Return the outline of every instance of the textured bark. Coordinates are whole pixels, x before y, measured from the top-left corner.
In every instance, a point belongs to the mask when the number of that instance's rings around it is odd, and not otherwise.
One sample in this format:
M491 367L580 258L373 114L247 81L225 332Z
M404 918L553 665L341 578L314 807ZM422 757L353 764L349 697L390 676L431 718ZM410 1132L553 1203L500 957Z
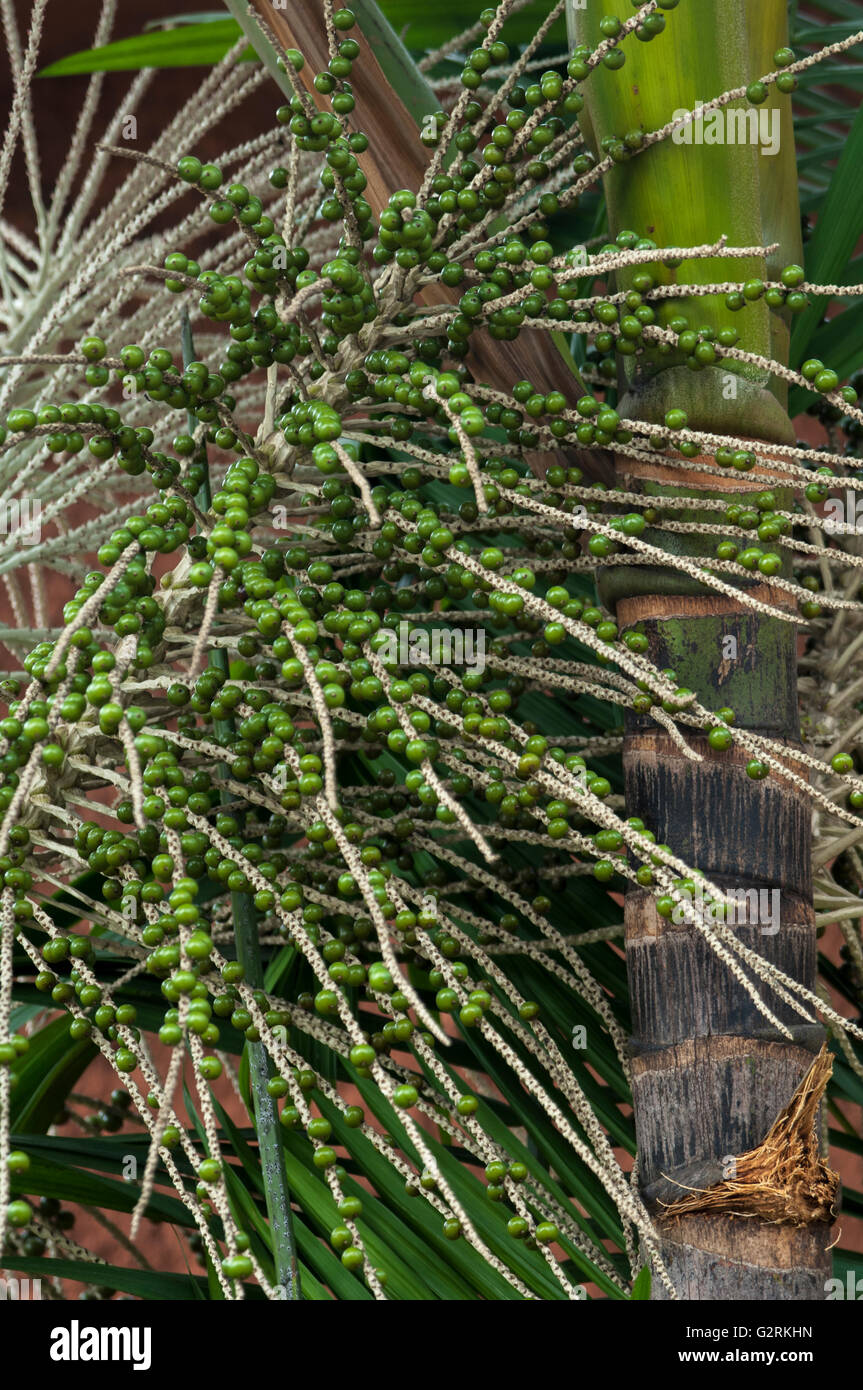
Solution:
M825 1046L771 1126L764 1140L738 1157L726 1159L718 1177L697 1161L675 1170L676 1184L662 1177L648 1190L653 1199L668 1203L664 1228L666 1258L684 1296L698 1299L701 1286L710 1287L713 1297L811 1300L823 1297L824 1232L831 1218L839 1177L821 1157L816 1121L832 1067L832 1057ZM705 1051L706 1070L715 1072L727 1058L733 1062L727 1108L750 1114L776 1100L758 1085L759 1071L731 1040L714 1039ZM782 1068L795 1066L796 1059L786 1048L768 1072L770 1082L783 1084ZM692 1190L675 1197L674 1187L684 1183ZM765 1055L775 1045L767 1043L754 1051ZM658 1099L665 1078L656 1072ZM709 1098L713 1077L704 1088ZM694 1078L696 1086L703 1076L698 1070Z
M696 1301L705 1299L735 1301L813 1301L825 1298L825 1263L823 1227L809 1228L758 1224L726 1217L695 1215L676 1219L663 1230L663 1254L679 1298ZM667 1299L661 1284L652 1295L658 1302Z
M745 1214L663 1216L669 1204L692 1191L722 1182L728 1160L758 1146L806 1073L824 1038L821 1026L806 1024L795 1010L759 981L756 989L776 1018L792 1031L790 1042L774 1028L697 927L660 918L649 891L634 888L625 899L626 948L633 1022L633 1094L642 1188L660 1226L664 1253L678 1296L691 1299L820 1299L830 1276L829 1224L788 1228ZM778 923L746 919L734 928L740 941L811 990L815 985L816 946L811 894L810 809L798 791L778 774L757 782L745 775L746 755L736 749L715 753L703 737L689 740L703 762L685 760L668 735L645 717L629 715L623 753L627 812L642 817L658 838L724 889L778 891ZM617 617L623 627L637 622L648 637L652 659L672 668L709 708L733 707L737 726L770 735L784 743L788 768L806 774L794 755L799 736L796 694L796 628L776 618L751 614L734 598L673 592L691 585L680 571L666 569L658 592L617 599ZM737 637L737 660L723 657L723 637ZM765 583L750 589L773 602L780 596ZM700 479L694 470L688 488L697 495ZM608 577L620 587L625 570Z

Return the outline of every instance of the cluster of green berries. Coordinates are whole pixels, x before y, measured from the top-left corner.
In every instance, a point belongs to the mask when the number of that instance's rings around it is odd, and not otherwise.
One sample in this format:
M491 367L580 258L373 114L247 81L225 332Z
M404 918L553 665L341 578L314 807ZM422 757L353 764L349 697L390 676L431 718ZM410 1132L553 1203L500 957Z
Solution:
M0 435L40 433L51 453L89 453L132 476L148 475L158 498L111 533L97 551L104 570L138 546L120 581L107 586L102 569L88 574L63 611L68 625L105 585L104 601L53 671L54 643L38 643L23 665L44 690L25 704L11 681L0 758L0 811L8 807L35 748L46 779L66 777L71 734L131 735L141 772L141 807L124 794L112 808L119 829L87 820L76 831L73 848L99 881L102 900L134 925L164 1003L159 1041L175 1048L190 1031L210 1050L199 1065L206 1081L222 1072L215 1051L228 1027L252 1043L261 1037L236 960L216 968L211 895L238 894L287 941L286 912L320 951L328 975L281 1006L261 988L252 993L268 1027L290 1027L294 1010L338 1022L344 989L382 1007L381 1017L347 1055L353 1078L373 1077L377 1060L408 1046L416 1030L401 982L375 954L376 932L357 874L346 867L345 840L357 856L375 903L410 963L442 957L428 972L429 1002L467 1029L481 1026L495 999L434 908L402 905L403 880L437 893L460 878L448 863L419 868L428 832L458 823L429 768L446 777L448 796L473 805L488 830L543 836L542 866L523 871L511 895L541 917L555 912L548 881L578 854L600 884L621 885L627 849L623 830L596 826L589 808L613 794L615 779L537 727L535 683L513 669L512 657L607 662L650 649L640 625L622 631L571 564L585 555L602 564L662 518L654 499L638 511L557 460L536 481L521 453L551 443L613 449L634 439L602 388L614 383L620 359L642 354L704 371L740 341L736 329L694 322L672 299L649 298L678 264L649 237L626 229L597 253L646 252L656 257L618 273L596 302L582 303L593 276L553 249L559 194L537 187L536 216L520 232L495 235L472 256L464 241L517 191L549 181L556 144L580 114L596 50L576 47L565 69L514 87L481 149L479 99L466 100L460 127L438 112L434 140L451 140L456 158L432 179L428 198L398 189L375 220L360 163L369 139L351 127L354 15L336 9L334 55L313 83L331 109L317 112L299 93L276 114L301 153L322 155L320 218L346 224L339 246L314 264L306 246L288 246L258 194L190 153L177 160L177 177L206 196L213 224L238 227L251 250L239 274L206 271L181 249L164 257L167 290L197 297L199 311L229 339L218 367L130 343L114 358L95 334L79 343L88 389L119 388L190 416L164 454L150 429L125 425L121 410L93 403L10 409ZM216 589L217 612L232 612L231 660L170 679L157 698L125 703L106 629L134 639L133 677L172 659L165 635L173 574L156 590L153 557L187 555L181 587ZM534 320L591 327L585 356L597 385L570 395L519 379L504 402L473 386L466 362L476 333L511 342ZM35 988L72 1013L71 1037L107 1040L121 1074L137 1069L138 1012L94 982L98 940L61 933L44 942ZM262 538L279 484L239 426L230 386L273 365L293 365L273 418L293 464L312 463L320 476L301 498L296 535ZM491 635L487 664L455 675L391 661L382 627L404 615L411 632L466 606ZM781 541L793 528L777 495L768 490L724 505L724 521L757 537L758 546L720 539L715 555L767 578L783 571ZM344 466L370 458L349 434L352 414L371 410L393 469L377 474L371 496L384 521L373 529ZM0 886L12 890L15 923L30 921L35 858L29 830L14 826L0 864ZM361 768L341 757L338 835L323 811L326 771L320 735L309 716L309 668L336 742ZM754 278L725 299L731 311L759 302L796 313L807 307L802 267L787 266L774 286ZM459 295L444 326L430 336L415 333L414 294L431 281ZM673 695L661 698L644 678L629 705L634 717L680 713L693 695L666 669ZM467 53L460 82L472 94L511 56L498 38ZM340 1172L332 1121L316 1115L304 1125L317 1169ZM206 482L208 445L231 454L203 529L191 503ZM695 458L685 410L671 408L650 444ZM362 1203L345 1197L329 1239L348 1269L363 1265L348 1225ZM636 816L625 823L656 849L636 867L637 883L650 888L667 849ZM323 330L316 339L284 305L320 286ZM526 1165L495 1160L485 1169L491 1201L528 1176ZM207 1216L224 1168L214 1156L199 1163L196 1193ZM734 747L734 711L719 709L705 738L715 754ZM623 163L644 145L642 129L606 138L599 153ZM839 390L839 375L816 358L803 364L803 377L824 398ZM620 18L600 20L606 68L624 65ZM303 1124L284 1076L269 1082L286 1131ZM529 495L572 520L551 532L518 506ZM405 291L381 335L376 274ZM745 475L758 465L754 451L717 448L716 465ZM677 0L666 0L634 30L642 42L658 35ZM124 1103L112 1100L88 1127L113 1132L123 1123ZM223 772L251 793L245 814L225 805ZM419 1077L394 1088L394 1106L409 1110L424 1091ZM223 1272L244 1279L253 1270L244 1236ZM430 440L440 463L398 456L398 445ZM524 915L493 905L495 930L520 931ZM27 1039L0 1042L0 1064L13 1067ZM481 519L464 440L475 453L486 516ZM481 747L499 751L480 783L472 756ZM577 179L591 172L597 159L580 148L571 165ZM826 468L804 491L812 503L827 497ZM290 1080L310 1097L318 1077L298 1067ZM531 1239L548 1244L559 1235L553 1222L539 1222ZM259 816L256 795L275 796L282 814ZM32 1208L16 1198L9 1224L26 1226ZM754 781L770 775L766 761L750 758L744 770ZM854 771L853 758L839 753L831 763L837 776ZM277 164L269 186L286 191L291 172ZM358 575L342 572L355 550L369 563ZM480 1102L464 1094L454 1108L468 1119ZM509 1234L529 1238L530 1223L514 1215ZM343 1113L348 1129L364 1123L361 1106ZM517 871L500 866L505 901ZM14 1152L9 1169L22 1176L29 1160ZM550 794L548 774L558 774L566 794ZM806 618L821 613L815 598L800 605ZM539 1007L527 1000L518 1013L528 1023ZM768 92L756 82L747 94L756 105ZM579 517L602 522L609 534L595 534ZM554 610L538 614L532 595Z

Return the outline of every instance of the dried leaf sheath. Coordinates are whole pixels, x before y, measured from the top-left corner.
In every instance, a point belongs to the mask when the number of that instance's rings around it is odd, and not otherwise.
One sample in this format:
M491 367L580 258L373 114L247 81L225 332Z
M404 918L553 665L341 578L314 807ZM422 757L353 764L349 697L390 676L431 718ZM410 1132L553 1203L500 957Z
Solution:
M431 153L419 140L418 129L424 116L439 109L434 93L378 10L372 31L389 30L384 42L366 52L353 81L356 126L370 136L369 150L359 160L368 181L365 194L377 216L385 208L392 193L399 188L415 189L421 185ZM468 361L475 379L508 394L517 381L530 380L541 393L561 388L573 401L579 393L575 383L569 383L567 365L548 332L525 330L516 341L473 341ZM287 11L275 10L267 0L251 0L251 4L285 49L297 49L307 59L299 77L311 100L322 110L327 100L314 88L314 76L328 67L329 51L323 4L318 0L296 0ZM427 305L455 304L460 295L437 280L419 291L416 302ZM610 478L609 460L602 452L579 449L579 461L591 476ZM391 83L397 73L403 95L413 86L407 107ZM377 12L377 5L356 6L361 28L368 10ZM388 92L386 102L379 99L383 90ZM547 459L534 467L548 467Z

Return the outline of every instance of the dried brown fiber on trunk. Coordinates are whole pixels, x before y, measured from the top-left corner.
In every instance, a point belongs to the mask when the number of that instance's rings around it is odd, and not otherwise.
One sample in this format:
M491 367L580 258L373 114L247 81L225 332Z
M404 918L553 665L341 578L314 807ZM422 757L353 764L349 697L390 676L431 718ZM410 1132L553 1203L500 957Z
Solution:
M762 1143L734 1160L734 1175L703 1191L695 1191L666 1205L665 1218L698 1212L745 1218L755 1217L767 1222L800 1226L833 1221L839 1177L821 1158L817 1132L818 1109L832 1071L832 1057L825 1044L788 1103L774 1122Z

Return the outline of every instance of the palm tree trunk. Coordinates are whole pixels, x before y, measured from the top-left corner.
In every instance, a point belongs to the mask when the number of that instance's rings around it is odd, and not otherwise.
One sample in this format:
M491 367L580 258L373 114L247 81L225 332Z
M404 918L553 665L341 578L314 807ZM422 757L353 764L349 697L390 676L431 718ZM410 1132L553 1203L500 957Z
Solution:
M635 889L625 899L626 949L633 1022L633 1093L642 1190L657 1217L666 1262L679 1297L686 1299L820 1299L830 1274L829 1227L824 1221L793 1226L720 1210L668 1217L664 1205L733 1173L733 1157L758 1146L808 1070L823 1041L821 1027L806 1024L764 984L757 985L772 1013L792 1030L790 1040L772 1026L696 927L662 919L649 890ZM724 889L779 890L779 928L751 919L736 928L740 940L796 980L814 989L816 949L810 866L810 820L807 802L780 777L751 781L738 748L714 753L704 737L691 742L704 761L688 762L655 721L629 715L623 753L627 806L673 851ZM780 151L768 156L755 145L657 144L611 170L605 179L611 236L626 227L664 247L713 243L724 231L731 245L780 244L777 252L763 261L689 260L678 273L685 283L777 277L778 268L800 259L800 227L790 102L773 88L763 110L780 110ZM710 709L734 708L737 726L783 741L791 767L798 739L795 626L712 593L676 568L616 568L601 575L601 591L622 629L640 625L656 665L669 668ZM662 127L679 107L688 109L774 70L773 52L787 41L785 0L699 0L669 12L666 31L650 44L627 38L623 69L599 68L584 85L591 139ZM730 377L721 364L693 373L684 365L624 357L619 414L659 423L672 405L686 410L690 428L723 432L762 442L795 442L781 381L749 366ZM721 296L698 297L663 308L658 321L683 312L693 327L734 325L741 348L787 362L788 324L761 301L733 315ZM619 484L656 495L730 496L766 487L755 473L720 486L692 460L686 470L631 462L617 458ZM600 19L621 9L616 0L592 0L584 9L569 0L570 34L576 42L601 42ZM656 532L649 539L679 553L705 552L705 538ZM765 580L748 591L776 606L784 597ZM778 507L790 507L791 491L774 486Z

